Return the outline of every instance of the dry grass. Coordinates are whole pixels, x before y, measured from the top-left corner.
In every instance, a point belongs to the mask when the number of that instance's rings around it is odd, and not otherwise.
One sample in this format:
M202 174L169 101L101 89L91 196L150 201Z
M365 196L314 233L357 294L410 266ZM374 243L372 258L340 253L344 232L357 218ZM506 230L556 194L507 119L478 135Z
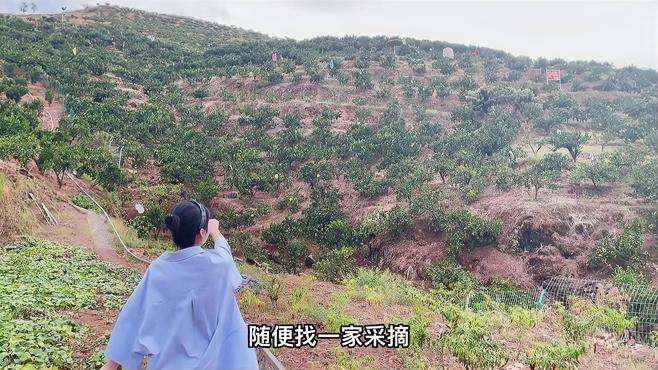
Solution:
M45 222L43 217L35 201L28 197L31 192L39 202L43 202L54 215L57 219L58 215L55 201L56 195L52 188L38 180L24 176L20 174L12 174L3 166L0 176L0 238L6 243L14 241L21 238L23 234L34 228L38 223Z
M122 219L113 217L112 220L121 238L129 249L133 251L139 249L149 256L154 258L163 253L161 252L175 250L172 242L161 238L157 239L150 239L148 240L140 239L135 230L124 222ZM116 249L122 252L123 248L117 239Z

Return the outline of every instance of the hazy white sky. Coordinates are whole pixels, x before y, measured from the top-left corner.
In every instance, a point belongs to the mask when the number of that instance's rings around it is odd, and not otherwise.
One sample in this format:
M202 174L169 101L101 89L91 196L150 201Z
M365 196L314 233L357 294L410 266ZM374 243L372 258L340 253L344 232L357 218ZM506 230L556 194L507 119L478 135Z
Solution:
M211 0L107 0L101 2L165 13L189 16L254 30L273 36L301 39L324 35L394 35L484 46L533 57L560 57L568 60L581 59L613 62L616 66L633 65L658 69L658 1L414 1L406 0L386 1L288 0L267 1L259 0L233 1ZM38 12L56 12L64 5L70 9L77 9L87 5L96 5L97 1L75 0L34 0L38 7ZM0 12L17 12L22 0L0 0Z

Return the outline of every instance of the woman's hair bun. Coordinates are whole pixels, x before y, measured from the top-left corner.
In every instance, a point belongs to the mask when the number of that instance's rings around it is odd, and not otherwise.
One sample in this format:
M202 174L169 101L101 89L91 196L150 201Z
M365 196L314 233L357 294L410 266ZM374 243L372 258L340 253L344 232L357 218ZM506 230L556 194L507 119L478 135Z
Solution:
M179 216L175 214L168 214L165 218L165 224L169 230L173 232L177 232L179 230L181 221Z

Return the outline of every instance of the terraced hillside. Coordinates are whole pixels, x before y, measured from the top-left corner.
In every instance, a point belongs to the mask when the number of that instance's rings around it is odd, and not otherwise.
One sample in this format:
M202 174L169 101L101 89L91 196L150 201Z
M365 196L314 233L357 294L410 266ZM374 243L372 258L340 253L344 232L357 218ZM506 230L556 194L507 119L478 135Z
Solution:
M240 293L243 309L251 322L315 322L323 328L339 328L342 323L407 322L412 326L412 347L404 350L340 349L336 344L315 350L281 350L276 354L290 367L415 367L448 365L474 367L531 366L543 368L596 365L614 368L618 357L651 368L655 350L628 342L656 343L657 327L644 327L640 336L637 321L647 313L585 302L539 310L535 307L509 308L499 301L473 308L468 297L502 291L520 295L535 291L555 276L602 280L655 288L658 281L656 234L658 148L656 71L591 62L537 59L511 55L501 51L433 41L379 37L321 37L300 42L195 20L106 6L61 15L1 18L0 23L0 176L0 233L8 243L26 234L73 244L104 244L80 234L80 227L96 218L68 204L94 209L65 175L72 171L121 225L131 250L150 258L168 247L161 225L168 208L182 198L200 199L216 213L246 272L262 279L263 289ZM0 364L51 364L71 368L87 361L88 350L71 357L21 357L14 348L0 347ZM36 193L64 222L56 226L37 225L39 211L26 193ZM546 69L561 69L561 83L545 81ZM441 56L445 47L453 48L455 58ZM12 311L6 322L15 325L18 315ZM134 210L136 202L146 206L143 215ZM499 329L511 322L518 325L509 332Z

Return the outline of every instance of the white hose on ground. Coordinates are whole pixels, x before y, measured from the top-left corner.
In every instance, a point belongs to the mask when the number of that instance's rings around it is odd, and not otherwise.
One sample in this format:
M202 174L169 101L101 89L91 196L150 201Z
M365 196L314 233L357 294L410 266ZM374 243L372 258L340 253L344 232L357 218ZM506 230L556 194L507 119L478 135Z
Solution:
M126 253L135 259L146 264L150 264L151 262L138 256L131 252L123 241L116 228L114 224L108 214L102 206L86 191L79 185L71 174L66 170L66 174L81 191L101 210L106 218L110 224L114 232Z

